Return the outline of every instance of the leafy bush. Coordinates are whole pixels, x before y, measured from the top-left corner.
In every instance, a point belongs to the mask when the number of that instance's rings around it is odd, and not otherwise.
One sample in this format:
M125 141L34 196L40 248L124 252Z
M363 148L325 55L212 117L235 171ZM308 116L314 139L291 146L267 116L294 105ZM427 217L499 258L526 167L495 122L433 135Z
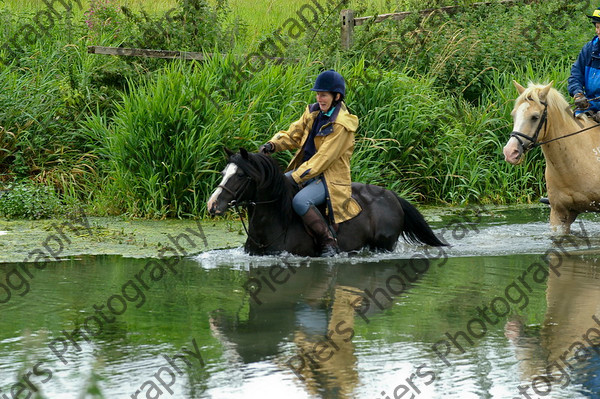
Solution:
M279 129L285 129L314 98L309 89L319 71L335 67L345 76L349 87L347 104L361 118L352 165L354 180L384 185L414 199L430 202L503 202L530 201L544 191L541 156L536 152L527 163L517 168L506 165L500 154L510 123L510 106L515 94L510 81L515 77L522 82L555 80L562 89L570 66L582 45L594 34L580 2L569 3L553 0L508 8L498 4L474 9L466 7L455 15L435 14L424 19L414 15L400 22L369 23L356 28L355 44L351 52L338 51L339 21L334 11L295 39L282 34L281 43L287 43L283 56L301 59L298 63L275 64L265 60L250 60L243 66L236 42L245 35L243 23L232 20L226 1L182 0L168 13L151 14L116 6L113 0L91 0L87 16L64 14L44 34L30 37L21 34L35 19L35 13L14 14L0 9L0 39L14 47L0 49L4 67L0 69L0 175L1 179L25 178L53 187L65 197L91 202L99 214L107 212L156 217L200 215L225 163L222 147L255 149ZM203 63L95 56L86 53L87 44L164 48L173 50L228 51L226 58L214 57ZM367 15L368 3L361 0L351 4L359 16ZM290 159L290 153L275 154L282 164ZM424 3L413 0L402 3L417 9ZM261 48L256 45L242 50L246 54Z
M85 21L91 32L100 32L106 30L112 31L115 35L119 33L119 24L122 19L118 4L113 0L90 0L88 9L84 13L86 17Z
M269 135L286 126L302 112L311 93L308 89L316 69L305 64L288 67L274 65L266 68L253 78L234 85L231 81L236 60L232 58L224 59L214 58L204 64L175 63L154 78L148 79L125 95L112 122L94 117L86 123L89 136L97 138L106 150L102 155L108 164L112 188L107 191L118 193L122 211L134 215L155 217L197 215L204 209L204 202L214 187L225 162L223 147L237 148L244 146L252 150Z
M237 38L244 36L246 32L244 24L240 21L232 21L226 0L220 0L213 6L206 0L179 0L177 6L163 13L151 14L144 10L136 11L126 6L117 6L115 0L94 0L90 3L90 7L86 12L86 21L89 31L92 44L110 45L126 47L136 47L169 50L192 51L210 51L218 47L220 52L232 49L235 44Z
M382 23L370 23L356 28L356 43L350 56L360 55L376 62L387 69L408 68L419 74L434 77L436 85L441 85L471 101L477 101L491 80L494 71L509 71L516 65L524 65L528 62L542 61L546 57L561 59L568 58L573 62L583 44L593 36L593 29L585 15L592 11L585 9L590 3L579 2L567 3L555 0L510 7L498 4L474 8L469 6L454 14L435 13L427 17L414 15L399 22L389 20Z
M50 187L41 185L37 185L27 182L23 182L14 184L0 194L0 215L10 218L43 219L55 215L60 210L60 201L55 191Z

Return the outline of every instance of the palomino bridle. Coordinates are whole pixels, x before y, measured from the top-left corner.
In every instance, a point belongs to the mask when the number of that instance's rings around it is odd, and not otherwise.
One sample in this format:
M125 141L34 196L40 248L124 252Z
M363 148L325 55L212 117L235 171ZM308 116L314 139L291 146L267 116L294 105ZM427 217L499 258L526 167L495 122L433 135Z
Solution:
M547 129L547 109L548 107L546 102L539 102L544 105L544 109L540 118L539 124L538 125L533 136L529 136L523 133L516 131L511 132L510 137L516 138L523 150L524 153L538 146L546 143L538 143L537 141L540 132L543 127L546 126L545 133ZM522 139L523 138L529 141L526 147Z
M523 152L526 152L536 147L543 145L565 138L576 135L597 127L600 126L600 123L582 129L575 132L571 133L548 140L540 142L537 141L540 132L543 127L546 134L547 126L547 110L548 106L546 102L539 101L544 106L544 110L541 115L539 123L533 136L529 136L523 133L515 131L511 132L510 137L515 137L523 149ZM527 146L525 146L523 141L521 138L528 140Z

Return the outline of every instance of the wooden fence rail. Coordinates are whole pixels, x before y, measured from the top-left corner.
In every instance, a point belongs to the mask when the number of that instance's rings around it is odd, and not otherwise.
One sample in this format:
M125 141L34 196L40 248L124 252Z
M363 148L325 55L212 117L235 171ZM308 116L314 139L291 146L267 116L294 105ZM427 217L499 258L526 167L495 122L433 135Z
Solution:
M465 8L458 6L445 6L447 7L424 9L425 10L383 14L364 17L355 17L355 10L347 9L342 10L340 14L341 22L341 46L343 50L351 49L353 42L354 28L369 22L379 23L389 19L400 21L414 14L420 14L423 18L438 12L453 14ZM224 54L217 54L197 52L163 50L151 49L129 48L97 46L88 46L88 52L95 54L123 56L134 56L154 58L194 60L203 61L208 57L220 55L225 56ZM485 6L495 4L502 4L508 6L512 6L525 3L530 3L539 0L498 0L473 3L469 7L474 7ZM298 62L298 59L289 59L274 57L263 57L265 58L280 62Z
M227 57L229 54L217 53L191 52L189 51L178 51L155 49L148 49L119 47L97 46L88 46L87 51L92 54L134 57L156 58L167 59L178 59L203 61L213 57ZM239 54L234 57L245 59L242 63L259 58L267 59L278 63L285 62L296 63L301 61L297 58L290 58L274 57L262 55L256 55L246 56Z
M98 46L88 46L88 53L106 55L129 56L137 56L151 58L176 59L195 60L204 61L207 56L212 56L212 54L207 53L180 51L159 50L151 49L129 48Z
M400 21L411 15L419 14L423 17L427 17L434 13L441 12L449 14L458 12L465 8L461 6L445 6L447 7L424 9L425 10L383 14L364 17L355 17L354 10L348 9L342 10L340 14L341 24L341 46L343 50L347 50L352 47L353 41L354 27L362 25L373 20L374 23L379 23L389 19ZM477 7L498 4L502 4L508 6L523 4L522 0L500 0L496 1L490 1L473 3L469 7ZM530 3L536 0L526 0L524 3Z

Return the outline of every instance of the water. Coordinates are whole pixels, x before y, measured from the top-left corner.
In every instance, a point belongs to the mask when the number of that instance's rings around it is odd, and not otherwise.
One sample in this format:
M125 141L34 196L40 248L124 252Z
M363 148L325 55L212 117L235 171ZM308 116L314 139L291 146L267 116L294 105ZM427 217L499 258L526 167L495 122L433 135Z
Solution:
M600 335L600 218L586 214L573 228L575 235L562 242L549 234L546 207L475 210L437 210L426 213L435 230L454 246L441 250L401 244L394 253L359 253L331 259L311 259L284 255L280 257L249 257L239 249L213 251L165 265L156 259L138 259L109 256L84 256L43 265L0 264L0 355L0 398L26 398L37 389L47 398L81 398L86 390L98 388L106 398L442 398L600 398L600 356L596 350Z

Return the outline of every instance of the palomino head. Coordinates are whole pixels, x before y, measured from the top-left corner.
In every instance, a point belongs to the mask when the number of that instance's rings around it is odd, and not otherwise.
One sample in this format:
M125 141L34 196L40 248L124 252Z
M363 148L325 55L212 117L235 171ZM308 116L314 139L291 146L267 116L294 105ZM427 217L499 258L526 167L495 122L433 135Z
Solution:
M232 204L249 204L254 205L267 202L273 208L278 204L285 205L289 202L288 195L290 188L288 183L275 160L265 154L250 153L242 147L239 153L234 153L226 148L228 163L221 173L223 178L207 202L207 209L211 215L223 214Z
M511 114L514 122L513 129L509 140L503 150L506 161L515 165L522 162L523 156L527 151L533 147L538 140L543 140L546 132L548 122L547 117L550 108L554 107L557 100L556 95L560 98L560 94L555 90L551 91L553 82L547 85L542 85L530 84L527 89L515 81L513 82L519 94Z

